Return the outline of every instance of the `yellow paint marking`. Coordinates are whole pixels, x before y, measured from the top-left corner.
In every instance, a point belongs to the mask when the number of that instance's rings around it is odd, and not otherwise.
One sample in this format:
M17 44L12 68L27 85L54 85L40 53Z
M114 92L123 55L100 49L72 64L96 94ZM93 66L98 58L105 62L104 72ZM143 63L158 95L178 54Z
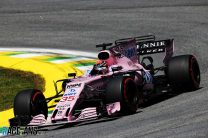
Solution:
M30 71L36 74L40 74L44 78L46 83L45 86L45 91L44 93L45 97L49 97L55 95L55 91L54 87L53 80L55 81L61 79L67 78L69 72L76 72L78 76L83 74L83 72L76 69L77 68L72 67L73 64L69 63L60 65L54 64L48 62L44 62L40 60L30 59L24 59L14 58L7 56L5 56L1 54L0 57L0 66L8 68L11 68L26 71ZM0 127L5 126L9 126L8 119L12 118L13 116L13 109L9 109L0 113ZM55 103L56 102L52 101L47 105L49 106L55 104Z

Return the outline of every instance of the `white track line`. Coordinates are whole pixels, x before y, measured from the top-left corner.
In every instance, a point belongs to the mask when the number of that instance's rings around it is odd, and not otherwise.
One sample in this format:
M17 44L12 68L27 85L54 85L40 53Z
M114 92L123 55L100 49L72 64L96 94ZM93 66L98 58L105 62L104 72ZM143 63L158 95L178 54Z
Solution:
M80 70L91 70L93 67L93 65L88 65L90 66L85 66L75 67L78 68Z
M22 54L13 55L10 57L21 58L29 58L41 56L47 55L49 54L46 54L42 53L44 54L40 53L26 53Z
M44 53L48 53L63 54L68 54L78 56L88 57L93 58L97 58L97 53L93 52L89 52L74 50L64 50L56 49L52 48L54 49L37 48L18 48L13 47L9 48L0 48L0 51L16 51L20 52L18 51L27 52L33 52Z
M85 58L79 57L81 58L67 59L59 59L51 61L50 60L51 63L62 64L63 63L75 61L88 60L93 59L91 58Z

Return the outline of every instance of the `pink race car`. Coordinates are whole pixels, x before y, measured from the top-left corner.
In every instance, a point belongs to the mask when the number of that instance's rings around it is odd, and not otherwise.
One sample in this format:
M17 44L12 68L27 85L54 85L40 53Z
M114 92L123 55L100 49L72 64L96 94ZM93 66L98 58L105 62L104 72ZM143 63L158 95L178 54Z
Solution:
M77 78L76 73L69 73L69 79L59 80L55 83L56 95L46 99L41 91L32 89L22 91L17 94L14 101L14 113L15 117L9 120L11 126L25 125L40 126L46 126L60 124L79 122L95 119L99 119L101 117L109 117L121 114L126 114L124 115L135 113L140 105L145 101L159 95L170 92L189 91L198 89L200 84L200 69L195 56L191 55L172 56L174 51L174 39L160 40L155 41L155 36L151 35L143 36L116 40L114 47L111 43L96 45L103 48L98 54L98 62L83 76ZM152 56L145 56L156 53L164 53L163 66L155 68L153 64L153 60ZM55 107L50 118L48 115L48 110L47 103L56 98L61 98ZM62 82L62 90L58 92L57 87L57 82Z

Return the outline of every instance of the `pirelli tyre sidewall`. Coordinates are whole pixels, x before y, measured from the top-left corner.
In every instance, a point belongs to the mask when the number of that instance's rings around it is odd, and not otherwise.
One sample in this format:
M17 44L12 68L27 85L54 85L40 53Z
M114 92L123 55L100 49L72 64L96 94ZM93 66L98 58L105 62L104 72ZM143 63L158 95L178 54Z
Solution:
M167 74L168 76L168 80L172 88L175 90L181 91L194 90L198 89L200 84L200 70L196 57L192 55L179 55L181 56L176 56L171 59L168 64Z
M138 103L139 97L139 95L137 87L133 79L130 77L116 76L118 77L111 78L111 79L108 84L106 90L105 102L108 103L120 102L121 104L121 112L124 114L131 114L136 112L138 107L139 101Z
M14 100L14 113L15 117L23 117L25 116L31 119L32 119L33 116L40 114L42 114L47 118L48 111L47 104L45 100L45 98L43 94L40 90L32 89L28 89L26 90L20 91L16 96ZM28 121L30 121L29 119Z

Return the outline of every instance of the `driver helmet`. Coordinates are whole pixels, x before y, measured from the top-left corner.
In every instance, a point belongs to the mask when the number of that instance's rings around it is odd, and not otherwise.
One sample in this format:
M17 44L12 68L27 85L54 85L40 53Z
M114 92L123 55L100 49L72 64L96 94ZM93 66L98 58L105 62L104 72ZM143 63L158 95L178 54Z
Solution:
M98 61L97 64L94 65L92 70L90 74L93 75L103 75L107 73L108 73L108 66L106 62L104 61Z

